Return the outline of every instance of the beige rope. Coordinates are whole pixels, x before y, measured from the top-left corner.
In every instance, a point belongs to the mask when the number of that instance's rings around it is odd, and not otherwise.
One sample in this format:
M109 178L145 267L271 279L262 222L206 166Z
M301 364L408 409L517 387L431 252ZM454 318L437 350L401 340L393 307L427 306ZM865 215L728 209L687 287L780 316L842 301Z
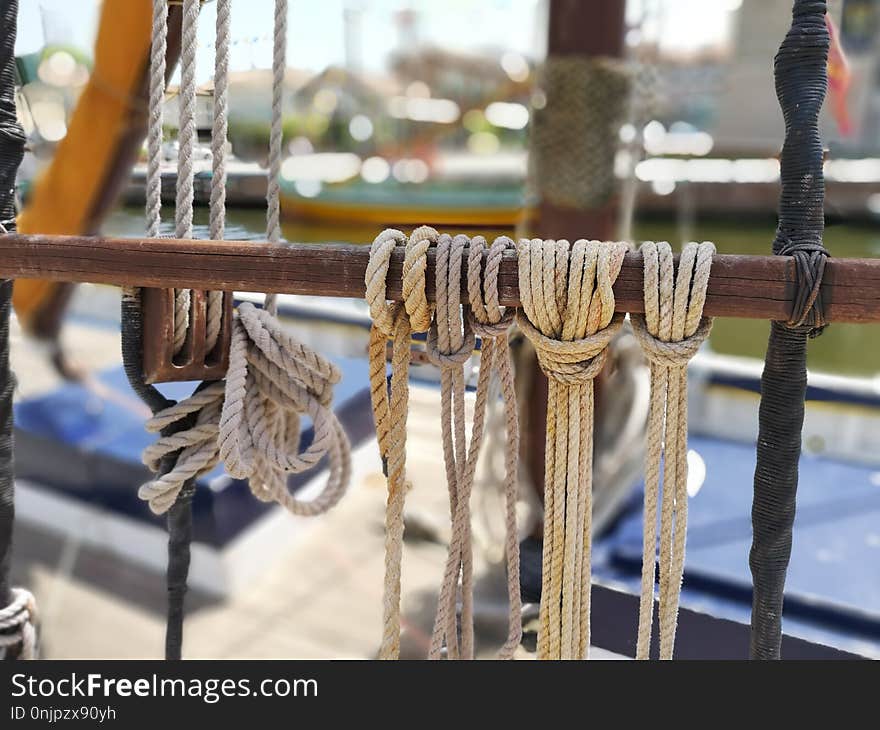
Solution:
M380 659L397 659L400 652L400 602L403 531L403 512L406 493L410 487L405 474L406 427L409 395L408 380L411 357L410 336L412 331L426 331L430 326L431 308L427 301L425 287L428 247L437 241L438 232L425 226L415 230L406 242L403 275L404 305L386 302L386 277L394 247L407 239L400 231L389 229L380 234L373 243L365 276L366 296L373 320L369 348L369 367L372 403L378 443L388 490L385 520L385 568L383 610L383 635L379 653ZM388 338L392 339L391 385L389 394L386 373L386 351Z
M333 507L345 492L350 476L350 444L332 408L332 387L342 378L338 368L287 333L274 316L245 302L236 311L233 326L229 368L226 381L214 383L156 415L146 423L148 431L157 432L193 413L197 413L196 423L188 429L163 437L144 451L143 462L156 472L164 456L180 451L172 470L141 486L139 494L158 515L170 508L186 480L208 472L222 459L227 473L236 478L247 479L252 492L262 501L275 501L297 515L318 515ZM287 489L287 476L314 468L325 455L328 459L328 480L320 495L309 501L297 500ZM313 439L306 449L300 453L300 419L305 414L312 420Z
M619 274L628 245L624 243L604 244L579 240L572 247L568 241L534 241L522 241L519 248L519 287L523 307L518 317L519 326L535 347L541 367L549 380L544 502L545 508L544 544L538 651L539 659L579 659L587 656L589 644L592 454L593 378L602 370L607 354L607 346L622 324L624 315L614 313L613 284Z
M147 430L158 433L173 423L195 416L194 425L172 435L161 437L143 452L144 463L157 472L164 457L178 453L173 470L143 485L138 492L156 514L169 510L186 480L210 472L221 458L229 475L248 480L252 492L262 501L275 501L297 515L318 515L338 503L350 478L350 444L331 406L333 386L342 376L336 367L287 333L274 315L274 297L267 296L264 311L246 302L237 309L232 325L229 368L225 382L211 383L187 399L156 414L147 424ZM184 7L181 130L181 152L178 197L178 236L190 236L192 231L192 167L195 31L198 12L198 0L187 0ZM225 209L223 186L225 178L227 72L230 17L229 0L219 0L216 28L215 103L214 141L215 163L210 216L212 237L223 237ZM284 80L287 0L275 0L275 53L273 59L273 132L271 141L270 189L268 199L268 239L281 240L277 190L281 151L281 88ZM288 476L314 467L327 455L329 476L321 495L309 501L297 500L287 489ZM208 348L216 344L222 313L222 292L208 292ZM314 433L311 444L300 453L300 420L305 414L311 419ZM164 37L164 2L156 1L157 25L152 29L157 48ZM175 348L185 336L189 320L175 313ZM154 59L153 85L161 90L158 60ZM149 209L152 229L157 226L158 207Z
M36 627L38 614L34 596L28 591L22 588L12 588L10 592L12 597L12 602L0 610L0 649L7 651L12 647L21 646L20 658L26 660L32 660L37 658L37 636Z
M519 552L516 510L518 490L519 425L512 362L509 351L508 332L515 315L515 309L501 310L498 301L498 275L504 251L517 248L512 240L503 235L495 239L486 258L485 272L480 276L485 240L478 235L471 242L468 260L468 288L470 307L468 317L471 328L482 340L480 371L477 388L474 422L476 427L477 413L485 413L491 374L497 376L500 382L506 426L504 493L505 497L505 545L509 610L507 639L499 651L498 658L511 659L520 643L522 634L521 599L519 573ZM484 370L487 379L483 385Z
M645 475L642 581L636 656L640 659L649 659L653 615L658 502L661 480L661 455L663 459L660 528L660 592L659 599L660 659L672 659L684 562L687 514L687 364L711 331L712 319L701 317L715 248L712 243L688 244L683 249L675 278L672 251L668 243L643 243L645 315L631 314L633 329L651 365L651 399L648 424Z
M476 464L483 436L488 373L481 375L475 412L470 445L466 445L465 426L465 387L464 366L474 349L475 337L467 321L463 320L460 300L462 263L465 249L470 242L466 236L441 234L437 245L435 317L428 334L427 352L430 360L441 371L441 418L443 449L449 494L452 532L428 658L440 658L444 637L449 658L473 659L473 576L470 501ZM460 653L458 648L456 610L459 577L461 582L462 621Z

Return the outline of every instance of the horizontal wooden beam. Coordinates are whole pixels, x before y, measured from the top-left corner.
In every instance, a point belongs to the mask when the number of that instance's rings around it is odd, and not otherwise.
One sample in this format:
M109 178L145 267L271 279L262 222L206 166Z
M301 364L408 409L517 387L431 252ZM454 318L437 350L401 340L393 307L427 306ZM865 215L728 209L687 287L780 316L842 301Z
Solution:
M257 291L340 297L363 297L369 247L349 244L273 244L264 242L13 235L0 235L0 278L37 278L57 281L86 282L145 287ZM709 316L786 320L790 312L795 279L793 260L789 257L767 256L719 255L714 260L705 309ZM880 259L830 259L825 272L823 293L830 322L880 322ZM618 311L643 312L643 275L641 255L629 253L614 288ZM499 275L499 295L502 305L519 305L516 254L506 253ZM403 250L394 254L388 280L388 297L399 298ZM433 255L428 267L428 294L433 297Z

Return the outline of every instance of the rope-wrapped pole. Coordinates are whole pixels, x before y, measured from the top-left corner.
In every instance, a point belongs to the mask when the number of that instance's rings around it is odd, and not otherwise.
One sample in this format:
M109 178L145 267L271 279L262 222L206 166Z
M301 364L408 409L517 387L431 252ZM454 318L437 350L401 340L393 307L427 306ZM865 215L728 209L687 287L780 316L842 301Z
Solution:
M9 364L9 323L13 281L4 279L0 283L0 608L9 606L13 600L10 583L10 571L14 517L14 480L12 399L15 381ZM17 171L23 156L25 137L17 118L15 104L15 89L14 50L17 26L18 0L6 0L2 6L0 18L0 222L5 230L11 232L15 230L14 186ZM15 652L7 651L7 657L12 658Z
M826 0L795 0L791 27L775 58L776 91L785 121L785 140L781 157L781 190L778 227L772 253L794 256L797 268L797 288L792 316L788 322L772 321L761 386L761 399L752 513L753 533L750 562L754 585L750 656L756 659L777 659L780 655L784 585L791 549L806 389L806 338L819 334L825 323L820 289L827 253L823 247L824 209L823 152L818 124L819 114L826 95L829 36L825 22Z

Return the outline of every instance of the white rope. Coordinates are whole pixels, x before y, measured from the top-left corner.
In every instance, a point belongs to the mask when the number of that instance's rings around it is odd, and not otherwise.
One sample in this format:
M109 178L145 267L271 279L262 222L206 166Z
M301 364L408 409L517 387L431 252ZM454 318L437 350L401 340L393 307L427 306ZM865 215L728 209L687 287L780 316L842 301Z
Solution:
M227 157L228 70L231 20L230 12L231 0L217 0L215 36L214 99L212 133L212 170L210 204L210 235L212 240L223 240L225 233L225 213L227 173L226 169ZM208 291L206 303L206 352L210 353L216 345L222 325L223 305L223 291Z
M0 609L0 648L6 650L21 645L20 658L26 660L36 659L37 649L37 638L36 625L38 616L35 598L29 591L21 588L11 588L12 602L4 608Z
M645 474L642 578L636 658L649 659L653 615L657 529L657 512L662 483L662 504L660 508L659 613L661 659L671 659L673 655L680 591L684 565L687 511L687 364L711 331L712 319L701 317L715 248L710 242L684 246L675 278L672 251L668 243L645 242L641 247L644 263L644 287L645 315L631 314L633 330L651 365L651 400L648 423Z
M194 150L196 134L195 118L196 104L196 80L197 24L200 5L199 0L183 0L181 40L181 79L179 93L178 156L176 203L175 216L177 238L185 239L192 238L193 214ZM173 353L178 354L185 344L189 321L191 294L189 289L179 289L175 291Z
M276 0L274 22L272 104L269 149L269 169L267 185L267 241L276 242L281 241L280 210L280 177L282 153L282 111L283 91L286 61L287 18L288 4L287 0ZM275 294L266 294L264 306L273 315L277 308L277 299Z
M158 473L163 459L177 453L173 469L140 487L139 494L156 514L169 510L186 481L211 471L221 459L230 476L248 480L252 492L262 501L274 500L298 516L320 514L335 505L344 493L350 477L350 444L332 408L332 387L342 376L336 367L287 333L274 315L274 303L267 297L268 309L260 310L247 302L239 307L232 322L230 362L226 380L208 385L181 402L158 413L146 424L149 431L158 432L181 420L196 417L192 426L168 436L162 436L142 453L144 463ZM177 235L183 238L192 234L192 150L194 142L194 99L195 28L199 0L185 0L183 33ZM216 29L215 98L212 150L214 155L210 217L212 238L222 238L225 225L225 190L230 0L218 0ZM271 180L275 181L269 203L270 240L280 240L277 187L281 152L280 96L284 73L284 49L286 33L286 2L276 3L276 49L273 89L273 121ZM326 455L329 472L327 485L318 497L308 501L296 499L287 488L288 476L315 467ZM212 324L212 310L222 316L222 292L208 292L208 350L216 343L221 323ZM311 444L300 453L300 417L309 416L314 434Z
M163 129L163 104L165 87L167 32L167 0L153 0L150 65L148 136L148 162L146 196L147 236L158 237L161 222L161 152Z
M143 461L152 471L158 471L162 458L180 451L172 470L141 486L139 494L156 514L164 513L173 504L185 481L211 471L221 458L228 475L247 480L254 495L262 501L275 501L296 515L316 515L327 511L342 498L350 477L350 444L332 408L332 387L342 378L338 368L292 337L271 314L244 302L236 313L233 328L229 370L226 381L214 383L148 420L146 429L154 433L197 412L196 424L182 431L163 437L143 451ZM288 490L286 477L316 467L326 455L328 459L328 480L320 495L309 501L298 500ZM300 453L300 417L310 417L314 435L308 447Z

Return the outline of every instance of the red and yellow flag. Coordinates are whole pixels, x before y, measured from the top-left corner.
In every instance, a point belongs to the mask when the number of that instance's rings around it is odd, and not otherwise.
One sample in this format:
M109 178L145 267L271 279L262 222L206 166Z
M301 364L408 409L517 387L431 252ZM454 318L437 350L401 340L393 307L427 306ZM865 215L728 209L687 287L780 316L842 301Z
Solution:
M854 126L849 112L847 100L849 91L852 81L852 75L849 63L840 43L840 34L831 16L826 13L826 22L831 40L828 59L828 87L830 94L831 110L837 124L839 132L844 136L851 136L854 130Z

